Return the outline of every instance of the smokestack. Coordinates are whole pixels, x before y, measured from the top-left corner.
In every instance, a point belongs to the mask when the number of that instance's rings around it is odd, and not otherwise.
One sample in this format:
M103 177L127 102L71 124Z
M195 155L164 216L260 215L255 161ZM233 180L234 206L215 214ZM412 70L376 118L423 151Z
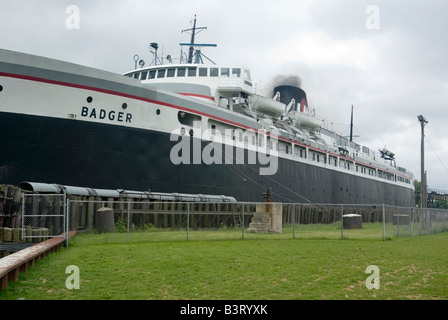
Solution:
M302 82L299 76L284 76L280 75L275 77L273 81L273 96L278 92L280 92L280 102L281 102L287 105L291 102L291 99L295 99L296 103L300 103L300 111L304 111L305 106L307 106L307 102L306 93L300 88ZM297 111L297 104L293 106L294 111Z
M304 91L298 87L289 85L279 85L274 88L274 95L276 92L280 92L280 102L281 102L287 105L290 101L294 98L296 102L300 102L300 111L303 112L305 107L306 105L307 107L307 100L305 91ZM294 106L294 110L297 111L297 106Z

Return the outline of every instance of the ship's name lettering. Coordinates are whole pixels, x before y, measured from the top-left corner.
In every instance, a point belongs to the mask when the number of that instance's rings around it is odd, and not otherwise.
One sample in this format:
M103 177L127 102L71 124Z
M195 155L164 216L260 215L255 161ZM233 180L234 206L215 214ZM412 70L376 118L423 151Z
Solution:
M83 105L81 112L81 116L91 118L103 120L104 119L112 121L131 123L132 119L132 115L131 113L119 112L112 110L108 111L104 109L89 108L84 106Z

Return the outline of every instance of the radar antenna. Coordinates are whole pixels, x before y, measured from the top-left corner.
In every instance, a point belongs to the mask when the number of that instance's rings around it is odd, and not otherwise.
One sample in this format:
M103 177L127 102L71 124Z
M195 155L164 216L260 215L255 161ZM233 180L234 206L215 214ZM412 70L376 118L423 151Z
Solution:
M195 63L203 63L201 55L202 56L203 56L213 63L214 65L214 62L204 55L202 54L200 49L197 49L195 53L194 51L194 47L197 46L197 47L208 46L216 47L218 45L214 44L195 44L195 35L199 33L200 31L205 30L208 28L206 27L196 27L196 15L195 15L193 24L193 28L187 29L182 30L182 32L190 32L191 34L191 38L190 43L180 43L181 46L189 46L189 51L187 63L193 63L193 56L195 56Z

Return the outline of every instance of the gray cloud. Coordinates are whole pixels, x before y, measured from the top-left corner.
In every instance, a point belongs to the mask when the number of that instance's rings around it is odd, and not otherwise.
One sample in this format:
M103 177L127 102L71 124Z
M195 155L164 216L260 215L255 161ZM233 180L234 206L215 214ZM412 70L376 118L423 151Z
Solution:
M217 48L207 49L204 53L217 63L240 64L248 66L260 89L269 88L277 75L298 77L311 105L316 108L316 112L341 133L346 132L349 124L351 104L355 109L355 127L356 141L375 149L386 147L396 153L397 164L410 169L420 181L420 128L416 115L423 114L429 121L426 129L427 135L426 162L429 187L448 190L448 142L446 134L448 90L447 69L448 44L444 39L448 24L445 17L448 7L448 3L443 0L420 1L414 0L377 0L373 2L364 0L311 0L247 1L164 1L73 0L55 1L1 1L0 26L2 30L0 41L2 48L46 56L120 73L128 71L134 67L133 57L136 53L148 63L152 60L148 47L150 42L159 42L160 52L177 58L180 53L179 43L189 41L189 35L180 31L190 27L190 20L197 14L199 26L204 26L208 29L198 34L197 42L218 44ZM65 25L67 17L65 10L68 5L77 5L80 10L80 30L68 30ZM370 31L365 24L367 18L366 7L373 4L379 8L380 29Z

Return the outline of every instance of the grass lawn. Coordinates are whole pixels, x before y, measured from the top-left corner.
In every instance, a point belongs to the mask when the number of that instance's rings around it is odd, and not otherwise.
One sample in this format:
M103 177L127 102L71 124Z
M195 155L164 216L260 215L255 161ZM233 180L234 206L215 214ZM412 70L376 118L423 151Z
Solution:
M69 246L40 260L25 273L21 273L18 281L10 282L5 290L0 293L0 300L107 300L111 299L130 300L289 300L415 300L448 300L448 232L429 235L406 237L391 237L385 242L380 236L375 239L340 239L340 231L335 230L335 239L284 238L280 235L262 235L246 234L243 241L239 230L190 232L189 241L185 241L185 232L147 232L131 233L131 241L127 242L125 234L79 234L72 238ZM67 289L66 280L71 274L66 272L66 267L75 264L79 269L80 289ZM367 289L366 280L371 274L366 272L366 268L372 264L379 268L380 289ZM209 232L214 233L205 240L200 239ZM295 233L300 236L300 229Z

